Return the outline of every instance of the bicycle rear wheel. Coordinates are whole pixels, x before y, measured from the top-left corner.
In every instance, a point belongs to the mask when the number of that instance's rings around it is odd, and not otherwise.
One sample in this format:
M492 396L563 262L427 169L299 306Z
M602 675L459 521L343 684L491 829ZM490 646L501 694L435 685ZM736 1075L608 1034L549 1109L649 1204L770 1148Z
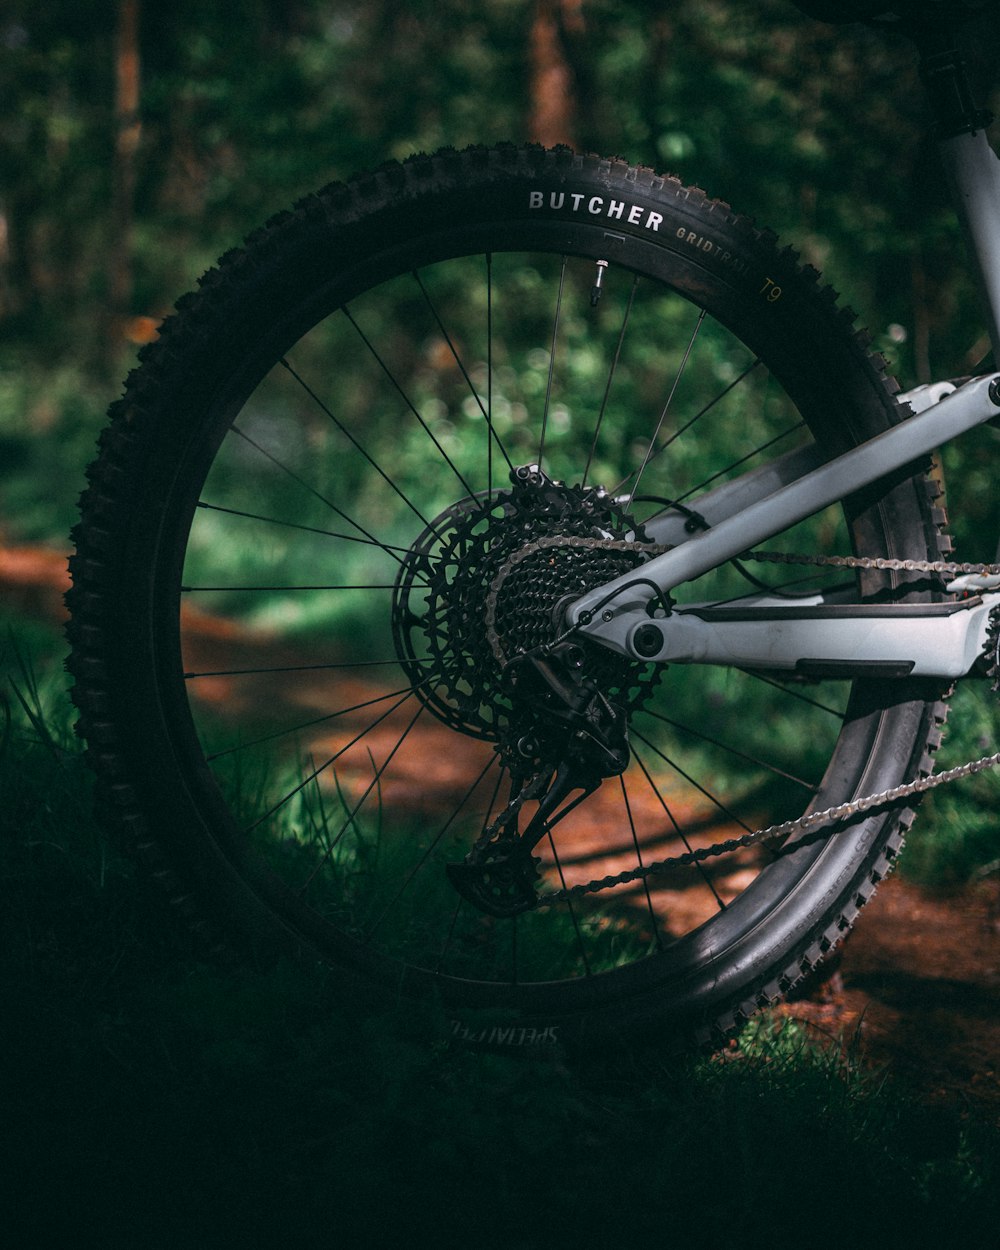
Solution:
M75 696L108 813L195 922L261 952L292 948L322 959L350 991L441 1002L455 1037L501 1045L664 1032L718 1038L797 981L832 946L890 866L912 813L885 811L793 846L759 845L506 919L485 914L456 894L445 871L482 838L517 791L518 724L504 662L557 636L562 603L642 562L632 547L654 515L697 526L699 502L725 483L802 445L836 454L900 419L882 368L812 271L728 207L642 169L556 150L502 148L424 157L321 192L270 223L183 299L115 406L82 505L70 598ZM943 715L936 688L879 679L798 684L763 673L679 666L655 672L588 646L582 663L629 722L630 762L540 842L542 890L551 891L643 865L898 784L928 771ZM874 487L779 537L785 550L934 560L943 550L934 487L921 475ZM865 571L853 584L857 595L896 601L930 594L917 574ZM755 589L743 568L728 566L683 589L687 600L734 599ZM546 500L516 495L511 470L539 463L554 486ZM776 592L791 595L829 584L829 573L793 569Z

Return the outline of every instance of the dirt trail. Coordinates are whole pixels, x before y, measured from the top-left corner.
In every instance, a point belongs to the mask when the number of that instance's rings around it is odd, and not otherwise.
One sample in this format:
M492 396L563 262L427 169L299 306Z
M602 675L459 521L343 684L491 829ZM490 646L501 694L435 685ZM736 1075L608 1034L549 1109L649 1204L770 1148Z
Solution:
M806 1000L785 1005L782 1013L807 1021L819 1029L849 1037L856 1033L865 1057L875 1065L887 1065L930 1099L982 1107L1000 1122L1000 883L994 881L945 897L929 894L897 874L887 880L866 907L844 946L835 976Z
M948 896L931 895L896 874L880 888L842 949L834 975L807 998L784 1006L782 1012L832 1036L857 1037L869 1062L895 1070L928 1098L983 1109L1000 1120L1000 882L995 875L974 888ZM0 536L0 597L11 610L50 620L62 617L61 595L67 583L64 555L49 550L5 546ZM257 646L206 617L190 619L202 658L209 663L220 644L231 668L238 650L249 661ZM208 698L230 699L235 691L222 678ZM583 848L589 871L597 872L600 856L597 848ZM427 761L427 774L441 769L448 757L447 752ZM283 696L295 698L286 673L281 678Z

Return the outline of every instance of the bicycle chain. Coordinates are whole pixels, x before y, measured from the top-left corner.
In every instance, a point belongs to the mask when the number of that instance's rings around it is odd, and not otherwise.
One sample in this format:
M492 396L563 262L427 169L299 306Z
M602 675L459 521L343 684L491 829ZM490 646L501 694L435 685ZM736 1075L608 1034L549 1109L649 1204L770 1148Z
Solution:
M1000 752L931 776L927 777L790 821L745 834L740 837L688 852L600 879L539 895L535 906L546 905L641 880L671 868L693 865L706 859L747 847L766 840L814 831L827 825L852 818L877 807L887 807L901 800L1000 765Z
M917 779L881 792L721 842L598 879L538 895L535 908L641 881L672 868L685 867L769 840L802 835L900 801L1000 765L1000 752L933 775ZM999 565L868 557L807 555L775 552L746 552L739 559L759 562L886 571L922 572L949 575L994 575L1000 573ZM551 536L526 545L503 566L492 582L487 602L487 631L491 647L496 652L494 620L497 595L511 567L539 549L560 545L607 547L639 551L655 556L668 548L651 544L632 544L623 541ZM539 782L537 774L478 841L476 850L494 840L500 826L510 821ZM1000 651L993 669L994 689L1000 685ZM1000 636L1000 612L990 629Z
M858 569L872 569L884 571L897 571L939 573L943 575L977 575L990 576L1000 574L1000 565L967 563L839 556L808 556L800 554L773 552L751 552L744 553L738 558L742 561L749 560L764 563L785 564Z

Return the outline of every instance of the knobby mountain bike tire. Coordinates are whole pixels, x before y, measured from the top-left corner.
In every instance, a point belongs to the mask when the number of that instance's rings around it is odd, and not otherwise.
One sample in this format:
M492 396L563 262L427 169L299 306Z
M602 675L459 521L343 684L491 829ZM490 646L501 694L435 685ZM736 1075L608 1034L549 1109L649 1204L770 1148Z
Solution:
M685 861L685 853L927 774L945 713L938 685L901 679L815 680L707 666L643 667L581 641L581 665L629 723L629 764L551 828L536 849L540 894L680 857L657 874L508 917L489 915L456 893L448 873L496 823L523 781L517 755L559 752L561 728L523 716L506 672L510 660L557 638L564 603L642 563L647 524L660 517L687 534L707 524L699 509L734 480L809 442L834 455L903 419L883 364L814 270L729 206L645 169L562 150L507 146L417 157L307 198L224 257L162 327L111 412L81 505L69 597L74 695L105 815L196 927L257 959L288 950L322 962L350 1001L435 1003L441 1025L459 1040L515 1047L557 1041L606 1043L630 1035L718 1040L817 966L891 867L913 812L884 809L821 832ZM922 472L880 483L800 524L768 546L788 551L936 560L947 548L937 486ZM767 575L772 594L790 598L841 582L848 597L893 603L937 594L921 573L791 567ZM674 592L678 602L733 601L761 590L739 561ZM516 493L511 471L534 463L551 483L544 499Z

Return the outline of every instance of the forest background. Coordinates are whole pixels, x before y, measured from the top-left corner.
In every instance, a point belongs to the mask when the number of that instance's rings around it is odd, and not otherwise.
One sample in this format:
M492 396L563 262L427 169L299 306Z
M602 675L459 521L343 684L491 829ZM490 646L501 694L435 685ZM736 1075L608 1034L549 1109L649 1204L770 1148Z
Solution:
M845 294L905 388L935 377L962 376L989 363L976 294L961 267L961 245L931 141L912 48L901 38L858 26L837 28L809 20L785 0L222 0L45 0L5 0L0 26L0 553L33 550L61 568L85 467L119 381L175 301L217 257L270 215L323 184L416 152L506 140L563 143L671 171L771 226ZM333 1151L330 1123L352 1126L356 1187L366 1160L396 1161L434 1118L464 1125L446 1154L436 1146L412 1187L425 1195L433 1164L455 1169L487 1139L517 1154L521 1145L501 1113L511 1102L537 1131L513 1186L568 1126L582 1126L596 1161L581 1168L579 1151L563 1161L579 1190L609 1181L596 1165L611 1111L617 1157L636 1126L659 1132L670 1116L675 1146L657 1145L646 1168L704 1149L714 1131L749 1156L761 1130L759 1085L713 1095L715 1072L678 1100L676 1084L647 1083L642 1107L554 1075L437 1068L417 1050L364 1043L395 1075L387 1084L345 1060L335 1089L328 1074L300 1068L331 1041L312 1017L295 1035L299 1069L259 1043L261 1012L272 1035L292 1028L273 985L233 991L196 977L136 1018L106 1000L123 967L162 990L169 960L132 909L132 887L99 851L67 877L69 856L86 857L78 842L40 877L20 880L24 909L39 890L94 888L71 914L77 929L31 939L30 968L59 961L67 981L100 982L99 1007L59 1006L61 1098L92 1113L79 1091L110 1053L114 1075L101 1085L102 1162L138 1149L145 1197L157 1190L156 1166L203 1132L185 1174L195 1189L211 1160L217 1189L203 1197L207 1212L221 1191L245 1239L282 1150L289 1194L284 1227L303 1229L341 1193L315 1187ZM824 1145L852 1159L851 1185L891 1175L915 1229L937 1208L984 1211L989 1172L960 1135L920 1155L927 1123L872 1108L853 1084ZM937 884L960 884L995 857L996 787L987 779L954 801L940 800L921 862ZM954 507L958 558L1000 527L1000 500L990 466L997 432L982 429L951 455L967 491ZM60 642L27 626L17 604L1 610L0 673L30 695L33 680L21 668L26 646L50 687L62 687ZM69 793L64 736L53 774L37 700L28 735L43 742L42 763L23 767L26 782L46 788L53 825L84 805ZM806 1119L812 1127L830 1110L830 1086L806 1084L796 1113L778 1099L767 1129L792 1151ZM978 28L965 43L981 97L999 111L1000 22ZM153 1112L163 1143L155 1151L110 1117L132 1115L136 1103ZM308 1122L294 1138L274 1130L301 1084L314 1092ZM746 1182L728 1206L715 1191L708 1236L735 1213L762 1210ZM981 754L977 739L995 735L997 717L987 710L958 734L958 756ZM41 1025L21 1043L45 1083L53 1078ZM228 1108L265 1079L272 1090L258 1115ZM213 1010L227 1011L224 1047L192 1021ZM40 804L9 783L0 796L9 818L23 801L36 817ZM59 1139L67 1169L91 1139L78 1129ZM89 965L66 963L65 949L82 941L96 952ZM960 807L965 849L958 860L946 834ZM248 1175L260 1190L236 1213ZM918 1124L912 1159L897 1145ZM161 1058L140 1060L149 1034ZM541 1131L528 1110L540 1107L550 1117ZM49 1036L52 1008L36 1006ZM614 1172L624 1194L635 1178ZM363 1118L361 1099L381 1109Z
M43 6L8 0L0 28L0 434L0 532L10 541L63 542L72 520L76 488L115 383L173 303L219 255L271 214L325 183L418 151L502 140L565 143L677 173L778 231L858 307L904 385L971 372L987 350L975 295L959 267L961 246L927 127L912 47L903 38L858 26L834 27L809 20L785 0L661 2L646 0L458 0L400 4L390 0L239 0L155 5L136 0L56 0ZM994 96L1000 24L993 19L971 33L966 48L982 96ZM991 521L985 488L969 525Z
M786 0L653 2L646 0L446 0L400 4L392 0L181 0L167 7L138 0L7 0L0 25L0 425L0 558L12 579L38 577L58 585L86 465L119 382L178 297L223 253L266 218L326 183L420 151L506 140L563 143L675 173L779 232L851 302L904 388L989 367L988 342L932 139L912 45L899 35L859 25L831 26L808 18ZM963 484L950 515L958 559L992 560L1000 516L992 466L998 431L982 427L945 452L945 479ZM984 103L999 102L1000 19L992 2L962 40L976 90ZM976 827L970 860L935 855L933 871L959 878L994 855L991 782L983 781L983 800L966 791L958 805ZM994 721L988 699L984 709L952 720L956 763L980 753Z

